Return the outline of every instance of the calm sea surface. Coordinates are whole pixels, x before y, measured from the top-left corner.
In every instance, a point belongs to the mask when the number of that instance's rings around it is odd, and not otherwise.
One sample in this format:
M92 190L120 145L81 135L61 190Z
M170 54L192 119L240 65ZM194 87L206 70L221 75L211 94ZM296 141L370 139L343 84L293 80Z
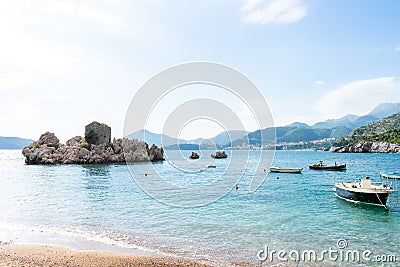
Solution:
M335 197L332 190L334 181L353 181L368 175L376 182L382 181L379 177L380 172L400 172L400 155L386 154L338 154L327 152L301 151L279 151L275 153L274 166L304 167L303 174L270 174L259 189L254 193L247 192L252 165L259 152L251 150L248 168L238 190L234 189L218 201L197 208L182 208L169 206L154 199L141 190L132 178L126 165L73 165L41 166L25 165L20 151L0 150L0 241L57 243L57 239L72 243L76 240L94 242L118 248L134 249L182 256L198 260L211 259L218 265L228 262L257 262L257 252L265 248L279 250L314 250L318 253L325 249L338 249L337 244L338 239L345 239L350 250L369 250L375 255L397 254L397 266L400 261L400 210L349 203ZM179 171L167 162L152 164L158 172L177 184L185 183L192 187L211 181L222 172L229 163L229 159L213 161L217 168L190 174ZM308 170L308 164L317 162L322 159L327 162L346 162L349 170L343 172L325 172ZM177 165L184 162L180 152L168 156ZM144 164L133 164L132 171L138 175L143 175ZM356 263L328 263L314 265L358 266ZM243 160L247 160L247 152L241 150ZM239 177L242 170L237 170Z

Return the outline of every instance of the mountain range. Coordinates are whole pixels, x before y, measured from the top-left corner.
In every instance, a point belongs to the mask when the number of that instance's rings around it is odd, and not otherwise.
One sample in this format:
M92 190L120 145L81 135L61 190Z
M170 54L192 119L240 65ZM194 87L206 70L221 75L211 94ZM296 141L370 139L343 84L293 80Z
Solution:
M33 140L16 137L1 137L0 135L0 149L21 149L26 146L33 142Z
M226 147L239 147L245 145L262 145L261 133L265 140L265 136L273 136L273 131L276 130L276 143L288 143L307 142L329 138L333 138L337 139L341 137L349 134L354 130L358 128L394 114L400 112L400 103L384 103L379 105L366 115L360 116L350 114L338 119L331 119L310 125L300 122L296 122L289 125L265 129L247 133L243 131L235 131L223 132L212 138L208 139L201 138L194 140L177 139L166 135L153 133L149 131L145 131L145 141L151 144L162 145L167 149L190 149L194 150L198 149L200 144L206 148L211 148L215 143L217 148ZM143 135L143 131L137 131L128 137L142 139Z
M378 141L390 143L400 143L400 112L380 120L371 123L365 126L358 128L353 131L348 135L341 137L333 146L340 146L353 145L361 141Z
M244 144L253 145L262 145L261 136L272 136L275 130L277 143L286 143L309 142L329 138L338 138L349 135L353 130L392 115L400 112L400 103L384 103L379 105L366 115L360 116L350 114L338 119L331 119L310 125L300 122L295 122L289 125L259 130L248 133L244 131L233 130L227 132L223 132L209 139L200 138L193 140L178 139L164 134L159 134L144 130L138 131L128 136L130 138L143 139L149 144L155 144L163 147L167 149L184 149L197 150L200 145L204 148L210 148L239 147ZM32 140L15 137L0 137L0 149L20 149L32 142ZM273 142L271 140L266 142Z
M382 103L373 109L372 111L365 115L361 116L350 114L338 119L330 119L322 122L318 122L311 126L304 123L298 122L293 123L287 126L293 126L309 128L318 129L330 129L339 126L344 126L352 130L368 124L370 123L389 116L394 114L400 112L400 103Z
M215 147L220 147L224 145L229 144L231 141L239 139L246 136L248 132L237 130L226 132L222 132L212 138L208 139L200 138L193 140L189 140L179 139L163 134L159 134L153 133L147 130L141 130L128 135L129 138L143 139L149 144L155 144L158 146L162 146L167 149L178 149L198 150L200 145L205 149L209 148L213 148L215 143Z

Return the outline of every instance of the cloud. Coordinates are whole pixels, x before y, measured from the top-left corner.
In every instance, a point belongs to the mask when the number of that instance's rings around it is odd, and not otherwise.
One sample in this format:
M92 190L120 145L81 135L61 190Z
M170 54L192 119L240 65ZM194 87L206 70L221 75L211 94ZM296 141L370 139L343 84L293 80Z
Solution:
M306 14L306 8L302 2L302 0L246 0L241 9L243 20L249 23L272 24L282 24L293 23L298 21L302 19Z
M9 38L16 39L27 39L31 36L39 37L49 43L49 39L63 33L74 37L79 37L79 32L83 35L88 33L113 34L126 35L127 31L126 26L127 24L122 21L120 17L115 15L116 8L109 7L109 5L99 3L88 5L80 2L56 0L51 1L19 0L13 1L0 1L0 24L1 22L0 32L2 39L10 43ZM15 44L28 46L32 41L29 40L13 40ZM58 37L59 40L53 40L58 43L63 38Z
M399 46L395 48L394 51L396 52L400 52L400 46Z
M0 74L0 92L3 92L19 88L19 87L30 84L34 81L34 76L30 73L13 73L9 74Z
M96 23L103 28L106 33L111 32L115 33L121 30L122 26L121 22L118 21L117 18L110 13L98 10L88 6L84 5L79 5L73 2L57 1L48 1L38 10L43 16L47 16L54 20L58 20L64 17L64 18L79 19L89 21Z
M320 80L316 80L315 82L314 80L314 85L317 86L323 85L324 83L324 82Z
M385 102L400 102L400 83L393 77L383 77L379 78L357 81L346 84L335 90L324 94L316 103L316 110L322 113L331 115L331 117L339 116L343 116L347 114L351 114L364 115L378 105Z
M111 12L116 10L107 9L108 5L87 5L79 2L55 0L51 1L37 1L17 0L15 1L0 1L0 24L0 35L3 39L0 43L0 67L6 67L11 71L16 70L16 74L27 71L31 73L40 72L50 74L58 73L62 75L81 64L83 60L88 59L93 49L85 52L85 46L90 46L91 42L85 39L88 31L91 35L95 32L107 37L111 34L125 34L126 30L121 20ZM6 83L8 88L11 87L7 77L3 78L3 84Z
M68 46L57 43L52 43L42 39L37 38L27 31L20 28L15 28L9 27L7 28L0 29L0 34L4 37L4 41L0 43L0 60L3 66L7 64L11 68L17 67L18 68L29 68L37 70L44 70L49 72L53 72L57 70L63 70L68 66L78 61L78 58L70 54Z
M0 1L0 95L0 121L2 126L0 135L11 136L24 136L36 138L49 126L62 140L81 133L80 126L90 122L96 113L96 119L113 125L113 135L121 136L124 115L131 96L146 78L160 67L165 68L165 63L150 64L149 57L153 56L153 51L160 48L165 49L172 44L170 31L158 14L158 1L130 1L119 4L114 0L93 1L27 0L16 0L12 1ZM103 107L114 105L111 111ZM121 100L120 94L129 96ZM88 103L87 99L91 100L95 105Z

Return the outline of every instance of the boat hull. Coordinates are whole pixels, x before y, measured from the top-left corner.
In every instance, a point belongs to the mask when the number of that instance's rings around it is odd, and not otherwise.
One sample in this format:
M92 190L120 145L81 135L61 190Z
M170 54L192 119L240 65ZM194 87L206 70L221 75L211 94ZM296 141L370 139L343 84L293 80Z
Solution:
M389 194L388 192L356 192L349 190L344 189L338 186L335 186L336 195L341 198L351 201L356 202L360 202L379 205L385 205Z
M285 168L271 167L270 170L270 172L279 173L300 173L302 172L302 168Z
M309 165L309 168L315 170L321 170L338 171L342 171L346 170L346 164L331 166L323 166L316 164L314 165Z

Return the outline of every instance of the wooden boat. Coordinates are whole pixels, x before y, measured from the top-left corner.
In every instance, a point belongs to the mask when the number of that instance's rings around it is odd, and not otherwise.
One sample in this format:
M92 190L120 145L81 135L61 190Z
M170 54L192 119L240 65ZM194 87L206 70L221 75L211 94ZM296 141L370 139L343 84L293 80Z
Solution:
M380 176L385 179L400 180L400 174L394 173L381 173Z
M378 184L373 184L369 177L365 177L358 182L335 182L335 188L334 188L336 196L345 200L353 202L362 202L364 203L385 206L388 198L391 193L396 192L391 187L382 183Z
M346 164L336 164L335 162L335 165L325 165L321 160L319 163L315 164L310 164L309 167L310 169L317 170L331 170L335 171L336 170L340 171L342 170L346 170Z
M270 172L283 173L301 173L303 169L304 168L290 168L274 167L270 167Z

